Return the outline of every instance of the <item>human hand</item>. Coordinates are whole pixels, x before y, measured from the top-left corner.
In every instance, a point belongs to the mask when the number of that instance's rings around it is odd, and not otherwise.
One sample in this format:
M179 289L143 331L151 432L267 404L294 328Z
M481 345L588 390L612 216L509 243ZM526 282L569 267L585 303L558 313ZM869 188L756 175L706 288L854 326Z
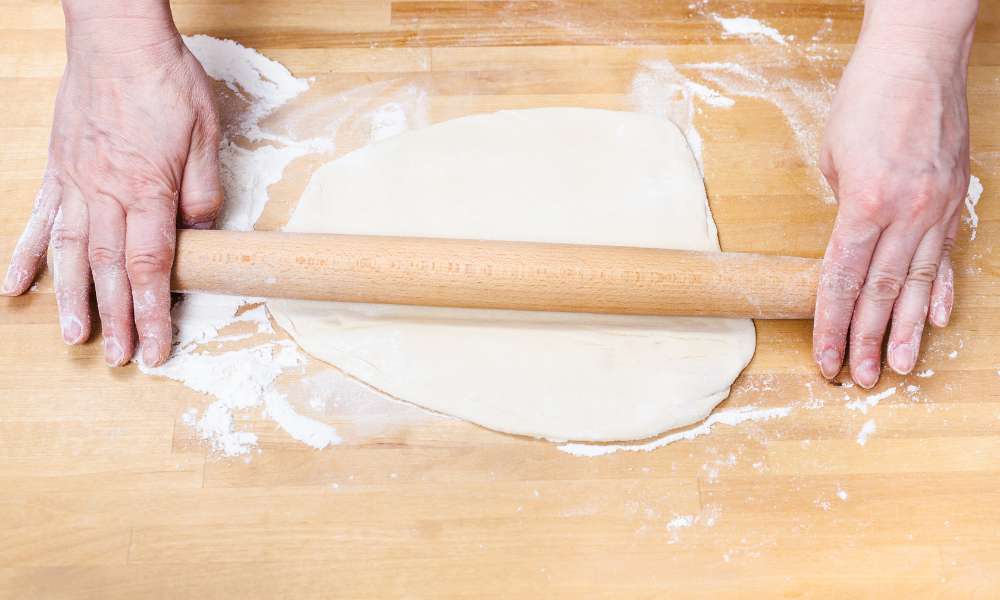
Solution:
M952 263L949 256L969 182L969 138L966 99L966 68L976 10L972 1L972 17L950 36L941 29L905 26L875 9L894 3L890 0L867 12L861 39L839 85L825 135L820 165L840 205L824 260L816 307L813 340L814 357L825 377L832 378L840 371L849 341L851 377L864 388L874 387L880 375L882 342L891 319L887 351L888 365L899 374L908 374L916 364L925 321L941 328L948 323L954 300Z
M210 228L223 200L218 169L219 126L209 82L201 66L184 45L168 14L151 10L110 15L92 14L92 9L107 9L112 3L66 2L68 59L57 98L46 172L29 221L16 247L3 286L3 295L24 294L35 278L48 247L53 251L52 264L62 337L68 345L86 342L91 331L90 288L93 282L103 334L105 359L112 367L128 363L135 352L137 333L142 359L148 365L161 364L169 355L172 333L170 318L170 281L177 225ZM167 3L154 1L160 10Z

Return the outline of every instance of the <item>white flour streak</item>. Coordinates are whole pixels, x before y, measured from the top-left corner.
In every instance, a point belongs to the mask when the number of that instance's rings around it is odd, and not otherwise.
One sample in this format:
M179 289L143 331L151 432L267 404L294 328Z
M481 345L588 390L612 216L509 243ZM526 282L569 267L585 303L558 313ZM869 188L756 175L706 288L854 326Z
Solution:
M762 74L756 73L737 63L727 62L715 62L711 63L689 63L681 64L679 67L693 69L700 71L724 71L729 72L759 83L766 84L767 80Z
M732 107L736 102L732 99L724 96L717 91L701 84L689 81L685 81L684 85L694 96L702 100L712 106L725 108Z
M184 36L184 42L201 64L209 76L226 84L228 88L249 103L251 114L243 120L242 134L253 140L259 139L263 134L259 128L259 121L279 107L309 89L309 83L303 79L295 78L282 64L269 59L252 49L247 48L232 40L219 39L204 35Z
M741 407L711 414L703 423L687 429L667 434L647 443L635 444L603 444L569 443L556 446L561 451L578 456L593 457L608 455L621 451L636 452L648 452L682 440L690 440L708 434L716 424L735 426L747 421L765 421L788 416L792 409L788 407L762 409L754 407Z
M923 378L927 378L932 377L935 373L936 372L932 369L927 369L914 374L918 377Z
M749 77L746 69L737 69L717 65L710 68L689 66L696 70L702 78L714 84L729 94L763 100L776 106L781 112L792 131L798 146L800 157L814 173L814 180L819 184L814 191L824 195L824 199L830 203L834 200L818 168L821 135L835 87L822 79L818 82L801 80L790 75L766 77L751 73ZM791 72L782 65L773 69L774 73Z
M787 39L776 29L767 25L756 19L746 17L724 18L713 14L713 18L724 28L724 37L729 36L736 36L746 38L764 37L783 45L787 45Z
M977 231L979 222L979 218L976 209L977 205L984 190L984 188L979 178L974 175L970 177L970 182L967 194L965 198L965 204L968 214L963 220L970 226L970 240L975 240L977 236Z
M803 50L787 43L794 36L785 36L772 27L750 17L727 18L708 14L724 28L724 35L745 37L769 46L771 53L761 67L749 68L737 62L695 63L678 65L683 69L693 69L703 79L719 88L726 94L763 100L776 106L789 124L796 141L801 159L809 170L815 184L809 190L830 204L835 200L818 168L820 139L835 87L819 70L812 66L819 46L815 42L813 50ZM800 70L804 67L812 72L810 77L803 77ZM755 53L752 62L759 62L762 58ZM763 70L767 70L768 76L763 75Z
M303 145L281 146L264 145L254 150L247 149L224 139L220 152L220 175L226 194L226 201L217 220L217 226L222 229L246 231L252 230L255 223L262 213L268 201L268 187L281 179L285 169L292 161L309 153L310 149Z
M846 406L849 410L859 411L863 414L867 414L869 409L873 408L878 405L881 401L894 395L897 391L896 386L879 393L870 395L865 400L857 400L847 403Z
M870 437L876 430L876 424L874 419L870 419L863 424L862 428L858 434L856 440L859 445L864 446L868 441Z
M269 391L264 395L265 414L270 417L292 437L316 449L322 449L334 444L338 444L342 441L333 427L297 413L288 402L286 396L273 391Z

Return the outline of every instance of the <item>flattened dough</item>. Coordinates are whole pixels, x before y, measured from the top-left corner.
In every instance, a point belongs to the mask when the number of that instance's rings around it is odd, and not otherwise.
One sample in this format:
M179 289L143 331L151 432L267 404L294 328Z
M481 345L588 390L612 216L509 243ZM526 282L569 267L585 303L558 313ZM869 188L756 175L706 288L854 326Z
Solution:
M732 382L751 359L756 343L752 321L737 319L646 317L392 306L277 300L268 302L275 317L306 352L398 398L496 430L556 440L603 441L640 439L701 420L728 395ZM571 108L508 111L460 118L373 144L323 166L313 176L285 230L289 231L517 240L712 250L720 249L700 173L682 134L671 122L631 113Z

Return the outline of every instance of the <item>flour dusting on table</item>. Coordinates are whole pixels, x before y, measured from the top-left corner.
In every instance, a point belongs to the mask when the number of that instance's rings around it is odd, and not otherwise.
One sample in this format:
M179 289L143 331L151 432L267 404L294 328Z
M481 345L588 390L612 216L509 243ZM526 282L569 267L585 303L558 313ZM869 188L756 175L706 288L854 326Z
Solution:
M788 40L778 30L756 19L749 17L739 17L725 18L714 14L714 19L723 27L724 31L723 37L731 36L746 37L752 38L759 37L763 37L783 45L788 45Z
M558 449L563 452L579 456L594 457L607 455L622 451L633 452L648 452L682 440L689 440L709 434L715 425L720 424L735 426L748 421L765 421L788 416L792 411L791 407L758 408L748 406L715 412L698 425L665 435L648 442L636 444L604 444L570 443L559 445Z

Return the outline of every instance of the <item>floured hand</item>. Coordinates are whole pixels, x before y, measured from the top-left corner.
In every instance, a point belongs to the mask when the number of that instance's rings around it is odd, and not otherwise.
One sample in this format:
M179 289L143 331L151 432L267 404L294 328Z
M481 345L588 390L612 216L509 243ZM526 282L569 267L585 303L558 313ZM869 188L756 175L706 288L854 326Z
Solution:
M865 388L873 387L880 377L882 344L888 326L887 364L900 374L910 373L916 363L925 322L942 327L948 323L954 301L953 270L949 256L969 182L969 131L966 101L966 70L976 6L974 1L962 0L916 6L900 0L868 1L862 36L837 90L822 150L821 167L839 201L839 211L824 260L814 322L814 357L827 379L839 373L848 347L852 379Z
M163 2L157 0L137 11L135 5L119 11L112 1L99 7L66 1L68 61L57 98L47 169L30 219L16 247L3 286L4 295L24 294L36 276L48 247L51 251L61 330L66 344L86 342L91 332L90 290L93 283L103 332L106 363L115 367L128 363L139 345L144 363L161 364L169 354L171 338L169 285L177 225L210 228L223 200L218 170L219 127L208 80L201 66L184 45Z

